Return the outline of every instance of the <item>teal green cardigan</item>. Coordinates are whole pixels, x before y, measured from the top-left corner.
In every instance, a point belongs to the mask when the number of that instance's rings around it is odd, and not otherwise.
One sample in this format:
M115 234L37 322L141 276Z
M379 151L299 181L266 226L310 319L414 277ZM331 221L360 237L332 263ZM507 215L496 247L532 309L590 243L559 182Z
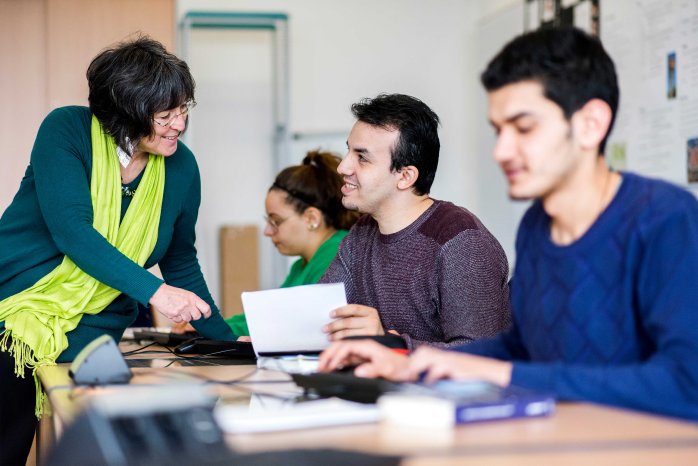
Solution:
M282 288L317 283L323 275L336 255L340 244L343 238L348 234L348 230L339 230L324 242L320 246L311 259L306 263L301 257L292 264L289 273L280 287ZM225 320L235 334L249 336L249 331L244 314L237 314Z
M169 285L189 290L205 300L212 307L212 317L192 322L197 331L208 338L231 340L236 337L223 320L207 288L197 258L195 246L195 228L200 202L200 177L195 158L189 149L180 141L174 154L165 159L166 181L157 243L144 268L134 263L105 240L92 226L93 214L89 188L91 175L91 113L88 108L73 106L56 109L47 116L40 127L31 155L31 160L15 197L0 219L0 300L26 289L55 268L67 254L83 271L123 293L98 315L85 315L76 329L68 334L69 346L59 358L59 362L70 361L88 343L102 334L110 334L117 342L126 328L137 316L137 301L145 306L163 281L145 269L158 264L165 280ZM124 197L122 201L122 219L131 198ZM141 175L127 186L137 190ZM4 329L4 322L0 322L0 334Z

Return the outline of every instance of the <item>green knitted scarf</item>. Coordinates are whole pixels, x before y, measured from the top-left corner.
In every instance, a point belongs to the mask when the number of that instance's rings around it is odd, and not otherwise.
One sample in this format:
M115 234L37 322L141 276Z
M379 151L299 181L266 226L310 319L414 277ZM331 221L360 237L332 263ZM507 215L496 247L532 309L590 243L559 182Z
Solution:
M5 331L0 340L0 351L10 351L15 360L15 375L24 377L25 368L32 371L37 389L36 414L41 415L44 397L36 372L39 367L55 364L58 357L69 346L66 334L76 328L84 314L97 314L115 299L121 292L100 282L80 269L69 257L65 256L61 264L28 289L0 301L0 321L5 321ZM157 238L165 180L164 157L151 154L142 179L121 223L121 182L119 164L114 139L105 133L97 119L93 115L91 128L92 150L92 172L90 189L93 208L93 227L123 254L142 266L153 251Z

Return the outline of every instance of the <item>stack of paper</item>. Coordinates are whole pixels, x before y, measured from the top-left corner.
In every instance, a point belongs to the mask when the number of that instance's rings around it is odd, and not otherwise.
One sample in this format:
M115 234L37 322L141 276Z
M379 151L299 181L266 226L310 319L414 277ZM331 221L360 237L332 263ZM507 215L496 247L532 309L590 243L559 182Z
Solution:
M374 405L357 403L334 398L297 402L266 397L263 403L259 401L259 397L255 397L256 403L251 403L250 407L229 405L218 406L214 413L217 421L222 430L229 433L244 433L267 432L294 429L311 428L340 425L376 422L379 417L378 408Z
M304 374L316 372L319 364L319 356L296 355L298 356L261 357L257 358L257 368L272 370L288 373L300 373Z

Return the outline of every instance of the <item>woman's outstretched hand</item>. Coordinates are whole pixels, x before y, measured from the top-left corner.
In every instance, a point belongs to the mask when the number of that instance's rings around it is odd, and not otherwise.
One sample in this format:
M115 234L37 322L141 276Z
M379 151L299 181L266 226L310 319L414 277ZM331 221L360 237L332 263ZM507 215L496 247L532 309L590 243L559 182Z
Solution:
M211 310L209 305L195 294L186 290L168 285L163 283L151 298L149 303L154 310L162 314L177 323L200 319L201 317L208 318L211 314Z

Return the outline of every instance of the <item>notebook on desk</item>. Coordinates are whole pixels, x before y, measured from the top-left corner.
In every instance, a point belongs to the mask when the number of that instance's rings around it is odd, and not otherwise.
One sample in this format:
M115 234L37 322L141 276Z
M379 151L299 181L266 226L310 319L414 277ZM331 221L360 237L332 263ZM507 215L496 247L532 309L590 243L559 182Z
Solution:
M399 390L387 393L381 396L378 401L382 419L387 422L405 426L418 426L428 428L449 428L459 424L506 419L550 416L555 410L555 399L552 394L530 390L512 385L503 387L485 381L477 380L459 381L443 380L430 385L416 384L404 384Z
M331 321L330 312L334 309L347 304L343 282L334 284L317 284L253 292L245 292L241 294L242 302L255 352L258 357L284 356L301 354L310 355L318 354L330 344L327 335L322 331L322 327Z
M329 373L292 374L293 381L305 390L307 394L325 397L335 397L362 403L378 403L381 413L381 418L389 422L405 425L440 427L449 427L458 424L482 421L523 417L537 417L550 415L554 412L555 400L551 394L533 391L514 386L502 387L480 380L460 381L443 380L432 384L391 382L383 379L358 377L349 372L333 372Z

